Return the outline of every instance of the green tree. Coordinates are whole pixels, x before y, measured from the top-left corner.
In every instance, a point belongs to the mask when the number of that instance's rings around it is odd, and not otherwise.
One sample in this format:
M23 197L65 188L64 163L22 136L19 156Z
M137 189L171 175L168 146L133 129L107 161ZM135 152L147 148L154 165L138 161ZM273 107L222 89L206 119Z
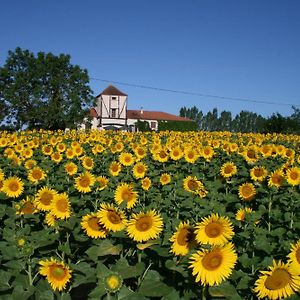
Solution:
M262 116L252 112L242 110L233 120L232 123L232 130L235 132L261 132L263 127L264 121L265 120Z
M72 65L70 61L70 55L61 54L57 57L51 53L38 52L36 56L28 50L23 50L17 47L16 50L8 52L8 57L4 65L0 69L0 104L5 112L5 116L0 116L0 120L13 124L15 129L32 128L38 128L54 130L59 129L63 129L67 127L74 128L81 122L86 115L88 107L93 104L93 99L92 92L89 86L89 79L87 70L83 70L77 65Z

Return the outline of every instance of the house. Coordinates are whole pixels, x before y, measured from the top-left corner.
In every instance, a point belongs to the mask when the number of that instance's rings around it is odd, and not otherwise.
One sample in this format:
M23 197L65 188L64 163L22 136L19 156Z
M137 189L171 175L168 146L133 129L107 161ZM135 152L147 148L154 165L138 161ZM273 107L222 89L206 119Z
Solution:
M100 94L96 96L96 106L90 109L90 113L91 123L89 127L92 129L105 130L111 129L115 130L136 131L136 122L139 120L148 122L149 126L152 130L158 130L158 121L191 121L190 119L170 114L165 112L155 111L146 111L142 109L138 110L127 110L127 103L128 95L124 93L112 85L107 86ZM83 124L80 125L83 130L87 127L87 118Z

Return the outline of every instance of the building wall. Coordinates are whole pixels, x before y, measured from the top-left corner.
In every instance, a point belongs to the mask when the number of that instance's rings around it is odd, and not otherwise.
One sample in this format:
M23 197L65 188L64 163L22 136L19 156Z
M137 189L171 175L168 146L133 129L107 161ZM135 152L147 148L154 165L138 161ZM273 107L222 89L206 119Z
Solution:
M113 125L117 125L121 126L126 125L127 98L127 96L111 95L100 95L97 99L96 110L99 117L99 121L102 126Z
M158 122L157 120L153 120L141 119L141 121L145 121L148 122L150 129L154 130L158 130ZM134 124L139 120L135 119L127 119L127 125L129 126L131 126L129 125L134 126Z

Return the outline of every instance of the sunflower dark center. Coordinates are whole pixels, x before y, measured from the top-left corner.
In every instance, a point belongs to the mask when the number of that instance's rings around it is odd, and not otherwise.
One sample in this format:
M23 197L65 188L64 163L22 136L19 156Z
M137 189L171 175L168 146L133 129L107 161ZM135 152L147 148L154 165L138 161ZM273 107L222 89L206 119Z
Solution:
M264 172L262 168L258 168L254 170L254 175L257 177L262 177L264 174Z
M25 214L31 214L33 213L35 209L33 204L31 202L27 202L23 205L22 212Z
M224 173L227 174L229 174L233 171L233 167L231 165L227 165L224 169Z
M242 189L242 194L245 198L246 196L246 198L251 196L253 192L251 187L249 186L244 186Z
M19 187L19 184L16 182L11 182L9 185L9 189L14 192L18 191Z
M177 239L177 243L182 246L184 246L188 244L189 242L193 241L195 236L192 230L191 230L187 228L182 228L179 233Z
M221 224L220 224L216 222L212 222L207 225L206 225L205 229L205 233L206 233L208 237L213 238L217 237L221 234L222 230L222 228Z
M129 201L131 197L132 193L128 190L126 190L122 192L122 199L125 201Z
M189 189L193 191L197 190L198 188L198 184L196 180L192 179L190 180L189 180L187 184Z
M202 262L203 267L207 270L212 271L213 271L219 268L222 263L223 258L222 255L219 250L213 250L212 252L208 253L203 257Z
M299 247L296 251L296 258L299 264L300 264L300 249Z
M253 159L254 157L255 159L255 151L253 150L249 150L248 149L247 154L248 157Z
M297 180L299 176L300 175L296 172L290 172L290 178L293 180Z
M39 170L34 170L32 174L32 177L37 180L41 179L42 176L42 172Z
M289 284L291 279L290 275L287 270L283 269L277 269L266 279L265 283L265 287L270 290L275 290L283 288L288 284Z
M68 208L68 205L66 200L64 199L59 199L56 203L56 207L58 211L62 212L66 212Z
M65 269L61 266L55 266L51 268L51 273L53 277L57 280L61 280L65 277L66 273Z
M138 174L139 173L143 173L145 170L146 169L142 166L138 166L137 169Z
M40 202L45 205L49 205L51 202L53 198L53 195L52 194L48 192L44 192L41 196L40 198Z
M152 221L151 217L147 216L143 216L145 217L141 217L137 220L136 225L136 229L139 231L145 231L149 230L152 226Z
M100 228L98 221L99 223L99 219L96 217L91 217L87 222L89 227L93 230L94 230L98 231Z
M116 224L120 224L122 220L121 219L119 215L114 211L109 211L107 215L107 217L111 223Z
M90 181L88 177L85 176L81 178L80 181L80 186L85 188L88 187L89 187L90 183Z

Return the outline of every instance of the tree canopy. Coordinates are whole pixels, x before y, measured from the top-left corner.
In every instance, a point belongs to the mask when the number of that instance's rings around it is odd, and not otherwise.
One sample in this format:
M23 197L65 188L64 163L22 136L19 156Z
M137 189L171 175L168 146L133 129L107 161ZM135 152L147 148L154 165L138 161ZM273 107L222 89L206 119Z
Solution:
M292 107L294 111L292 115L288 117L282 116L279 112L267 118L255 113L247 111L242 111L233 118L230 111L222 111L219 116L217 109L215 108L205 114L195 106L190 108L182 107L180 110L180 116L189 118L195 121L199 130L214 131L218 131L245 132L278 133L291 133L300 134L300 108Z
M9 51L7 59L5 63L0 69L0 121L13 129L35 128L39 128L52 130L70 128L76 127L83 119L87 115L87 110L93 103L92 91L89 86L89 78L87 70L81 68L77 65L72 65L70 61L70 55L61 54L58 56L48 53L40 52L35 55L28 50L23 50L17 47L14 51Z

